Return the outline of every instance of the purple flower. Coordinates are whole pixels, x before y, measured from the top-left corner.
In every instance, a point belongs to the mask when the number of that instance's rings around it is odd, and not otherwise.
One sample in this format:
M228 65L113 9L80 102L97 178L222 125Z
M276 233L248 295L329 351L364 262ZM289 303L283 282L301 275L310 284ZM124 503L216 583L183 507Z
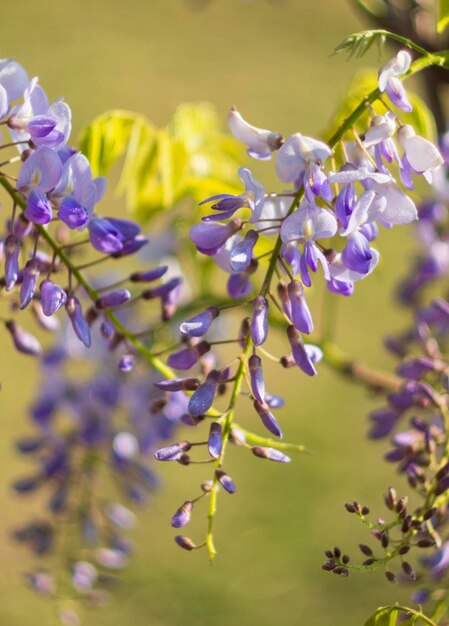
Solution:
M171 354L167 360L167 364L171 367L181 370L187 370L192 368L204 354L210 350L210 343L203 341L192 347L184 349Z
M24 330L13 320L9 320L4 323L12 338L16 349L23 354L34 356L40 356L42 352L41 346L38 340L31 334Z
M261 403L256 399L254 402L254 407L262 422L269 432L278 437L282 438L283 434L281 429L276 419L269 409L268 405L265 403Z
M190 231L190 238L200 252L206 255L211 256L215 255L225 244L227 240L241 229L244 223L241 220L235 219L226 224L206 223L202 222L193 226Z
M8 235L4 242L5 272L6 291L11 291L18 279L19 269L18 261L20 250L20 241L13 235Z
M251 338L255 346L260 346L266 341L268 333L268 302L264 296L258 296L253 300L252 309L253 312L250 325Z
M131 221L112 218L102 218L94 216L89 223L88 227L90 241L95 249L106 254L120 253L126 244L135 240L140 231L140 227Z
M167 272L169 266L162 266L154 268L144 271L140 271L132 273L129 278L131 282L151 282L160 278Z
M222 450L222 444L223 434L221 425L217 422L212 422L210 428L208 440L208 450L209 454L212 458L217 459L220 457Z
M20 308L22 309L26 308L33 298L40 272L40 265L38 259L31 259L26 263L23 274L23 279L20 291Z
M320 195L322 186L327 196L329 186L326 180L319 176L320 166L332 153L331 149L323 142L296 133L290 136L281 147L276 156L276 171L278 176L282 181L287 183L294 182L299 187L303 182L308 185L313 195Z
M370 271L373 254L366 238L360 232L354 232L349 237L346 245L342 252L341 258L347 268L361 274L366 274Z
M127 302L131 299L131 293L126 289L117 289L103 295L96 300L95 304L96 308L101 309L116 308Z
M118 369L122 372L127 373L132 371L134 367L135 363L135 360L134 355L130 354L126 354L121 357L118 365Z
M68 298L65 307L72 325L74 331L77 336L84 345L89 348L91 344L91 335L89 326L83 314L81 304L76 297L73 296Z
M207 376L206 381L197 388L192 395L189 401L188 408L188 413L193 416L197 417L206 413L213 403L214 398L220 378L220 373L216 370L212 370Z
M303 288L301 284L298 280L293 280L288 285L288 295L290 303L291 317L294 326L300 331L309 335L312 332L314 327L312 317L306 301Z
M170 379L159 381L154 383L154 386L164 391L174 392L179 391L193 391L197 389L200 385L198 378L186 378L184 379Z
M379 88L381 92L385 92L393 104L405 112L412 112L412 106L409 101L404 88L398 77L406 73L410 67L411 61L411 56L407 51L401 50L394 59L392 59L384 66L379 70Z
M193 502L187 501L176 511L171 520L171 524L173 528L180 528L186 526L190 522L191 514L193 507Z
M46 224L50 222L52 218L52 206L46 195L38 189L32 189L28 197L25 215L29 221L36 224Z
M230 263L231 267L234 272L241 272L247 269L251 262L254 247L259 237L257 231L249 230L246 234L242 242L237 244L230 252Z
M40 283L40 295L43 315L50 316L57 312L67 301L67 294L63 289L48 279L46 279Z
M286 455L278 450L271 448L258 446L252 447L252 453L259 458L266 459L277 462L286 463L291 462L291 458Z
M225 472L222 469L216 470L215 475L217 479L225 490L230 494L234 494L236 491L236 487L230 476Z
M191 337L200 337L206 334L215 318L219 315L219 308L212 306L206 309L197 315L183 322L180 326L180 332L184 335Z
M208 198L200 203L200 205L211 202L214 202L211 208L219 213L202 218L206 222L230 218L239 209L245 207L250 209L252 213L250 220L254 224L260 217L263 207L265 195L263 187L255 180L251 172L246 168L240 167L238 173L240 178L244 184L245 190L242 194L237 195L231 194L219 194Z
M186 441L182 441L182 442L174 444L170 446L162 448L158 450L154 453L155 458L160 461L174 461L178 460L181 456L191 448L191 444Z
M310 376L315 376L317 372L314 366L314 360L313 355L308 352L299 331L292 325L287 328L287 334L291 347L294 360L296 364L305 373Z
M260 404L263 404L265 400L265 385L263 377L262 366L261 358L254 354L249 358L249 369L251 386L251 390L254 397Z
M23 163L17 181L17 189L21 190L36 189L44 193L51 191L58 183L60 179L62 171L62 164L56 152L48 147L41 147L31 154Z

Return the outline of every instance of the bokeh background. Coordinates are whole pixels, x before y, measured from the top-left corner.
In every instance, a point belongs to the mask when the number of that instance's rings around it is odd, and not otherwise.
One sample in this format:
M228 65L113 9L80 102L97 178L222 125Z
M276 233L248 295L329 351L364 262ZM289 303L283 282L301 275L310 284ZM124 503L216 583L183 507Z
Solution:
M390 483L402 484L381 459L385 445L366 441L367 412L380 401L323 367L317 379L307 380L296 372L271 370L271 390L286 396L286 408L279 414L287 440L303 443L317 454L299 457L287 467L262 462L234 449L228 467L238 478L238 494L232 498L220 496L216 538L219 554L210 568L205 551L186 553L175 547L169 521L174 509L187 497L203 474L190 468L160 466L163 485L133 534L137 550L111 607L85 614L85 626L185 626L275 625L346 626L361 624L376 607L408 595L386 583L382 572L343 579L320 571L324 548L338 543L351 553L366 534L344 509L343 503L355 497L383 515L382 493ZM40 79L52 99L62 95L72 107L75 137L92 118L112 107L141 111L157 124L164 124L180 102L210 100L224 117L233 103L255 124L283 132L320 133L345 92L348 81L360 62L346 63L343 57L329 57L334 47L345 35L363 27L348 0L209 0L75 0L24 0L2 6L0 26L0 54L15 58ZM32 506L13 495L9 483L27 467L14 453L12 441L25 430L26 411L38 381L33 362L10 351L9 338L1 336L0 539L0 626L49 625L56 623L52 603L24 589L20 575L32 564L27 553L9 539L10 529L24 518ZM394 305L392 291L413 253L410 229L404 228L381 235L380 247L384 259L377 272L335 311L338 341L349 354L383 368L392 366L380 343L383 333L401 327L407 314ZM195 520L192 536L204 525L205 518ZM122 210L118 200L110 196L111 210ZM376 64L375 54L367 61Z

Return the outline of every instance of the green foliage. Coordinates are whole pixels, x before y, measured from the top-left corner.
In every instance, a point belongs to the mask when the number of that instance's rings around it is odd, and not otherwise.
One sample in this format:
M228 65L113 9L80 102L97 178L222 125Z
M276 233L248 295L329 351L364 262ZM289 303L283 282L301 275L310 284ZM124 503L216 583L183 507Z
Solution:
M334 54L338 54L345 51L348 55L348 61L352 58L361 58L376 42L380 55L386 40L386 35L384 31L376 30L369 30L356 33L354 33L344 39L334 50Z
M427 624L431 626L435 626L434 622L420 611L415 610L407 607L402 607L395 605L397 606L383 607L378 608L372 616L365 622L364 626L396 626L400 623L401 626L407 626ZM408 616L406 620L399 621L400 614Z
M439 0L439 7L437 25L437 30L440 34L444 31L449 23L449 0Z
M158 212L171 208L182 199L190 196L197 202L215 193L236 192L239 188L236 172L243 157L241 145L221 130L218 113L209 103L187 103L178 107L165 127L157 128L144 116L128 111L115 110L107 112L97 118L83 131L80 142L80 148L90 160L95 175L106 175L121 158L123 162L118 190L126 196L127 207L142 221L148 221Z
M344 121L355 107L362 101L365 96L377 87L377 71L373 69L368 69L356 73L346 93L345 99L332 120L328 130L328 134L332 134ZM433 117L429 109L422 99L415 94L408 91L408 95L413 107L412 113L404 113L403 111L395 110L402 122L411 124L416 130L416 132L431 140L435 140L436 136L436 130ZM361 133L365 130L368 122L369 111L368 108L366 114L360 117L356 126L356 130ZM377 102L372 106L376 112L381 114L385 114L385 108L381 103Z

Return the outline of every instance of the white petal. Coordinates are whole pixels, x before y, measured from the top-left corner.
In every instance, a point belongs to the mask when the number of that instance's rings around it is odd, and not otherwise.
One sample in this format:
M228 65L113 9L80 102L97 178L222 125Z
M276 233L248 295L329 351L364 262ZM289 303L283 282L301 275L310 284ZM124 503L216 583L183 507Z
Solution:
M278 176L282 181L287 183L296 181L300 175L305 169L309 161L325 161L332 153L331 149L323 142L304 136L299 133L295 133L288 138L279 150L276 156L276 171Z
M341 232L341 236L348 236L354 232L363 224L367 221L370 207L376 195L376 191L370 190L363 193L358 200L350 217L347 228Z
M367 180L369 179L379 183L386 183L394 180L390 175L371 171L363 166L359 168L351 170L346 170L335 173L331 173L328 177L328 181L331 183L339 183L344 184Z
M334 236L337 231L337 221L333 214L325 209L306 204L302 204L298 209L283 222L281 229L281 237L284 243L297 240L315 240L326 239Z
M363 143L366 148L373 146L388 138L392 137L395 131L396 125L396 119L394 114L387 115L383 116L376 116L373 120L371 126L366 133Z
M379 221L384 225L388 227L393 225L410 223L418 219L418 215L416 207L411 198L404 193L395 183L388 183L384 185L379 185L374 182L373 188L378 194L386 199L386 205L384 210L378 217Z
M266 129L260 129L246 122L237 109L234 106L230 111L227 119L229 128L234 137L248 146L253 152L263 154L270 153L273 148L269 146L269 139L276 135L276 134Z
M413 169L418 172L423 172L434 169L443 164L443 159L438 149L433 143L422 137L416 135L412 137L407 137L402 140L402 146L409 162Z
M225 272L230 274L235 273L230 263L230 254L233 248L237 245L243 241L243 239L240 235L236 234L231 237L227 240L225 244L213 258L216 264Z

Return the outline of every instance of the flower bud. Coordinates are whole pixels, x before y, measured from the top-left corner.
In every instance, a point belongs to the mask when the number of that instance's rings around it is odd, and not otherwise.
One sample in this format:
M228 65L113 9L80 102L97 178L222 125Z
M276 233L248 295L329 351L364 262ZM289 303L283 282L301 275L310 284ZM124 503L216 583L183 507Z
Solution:
M21 353L32 356L40 356L42 353L42 348L38 340L31 334L24 330L14 321L10 320L5 322L5 326L10 333L15 347Z
M215 318L219 315L220 311L217 307L211 306L206 309L197 315L183 322L180 326L180 332L184 335L191 337L202 337L208 330Z
M230 494L234 494L236 492L236 488L234 483L228 474L222 470L216 470L215 475L217 479L225 490Z
M154 454L155 458L160 461L176 461L181 457L184 452L188 451L191 447L191 443L187 441L183 441L172 445L158 450Z
M286 455L280 451L273 448L257 446L252 448L252 453L259 458L266 459L277 462L286 463L291 462L291 458Z
M210 428L208 440L208 451L210 456L215 459L219 459L222 449L222 440L223 436L222 429L221 425L217 422L212 422Z
M250 325L251 338L255 346L261 345L266 341L268 333L268 302L264 296L257 296L253 302L253 313Z
M192 502L186 501L175 513L171 519L171 523L172 527L176 528L180 528L186 526L190 522L191 514L193 507Z
M103 295L96 300L95 305L97 309L102 309L115 308L127 302L131 299L131 293L126 289L118 289Z
M91 335L89 326L83 315L81 304L76 297L72 296L67 301L65 306L74 331L77 336L87 349L91 344Z

